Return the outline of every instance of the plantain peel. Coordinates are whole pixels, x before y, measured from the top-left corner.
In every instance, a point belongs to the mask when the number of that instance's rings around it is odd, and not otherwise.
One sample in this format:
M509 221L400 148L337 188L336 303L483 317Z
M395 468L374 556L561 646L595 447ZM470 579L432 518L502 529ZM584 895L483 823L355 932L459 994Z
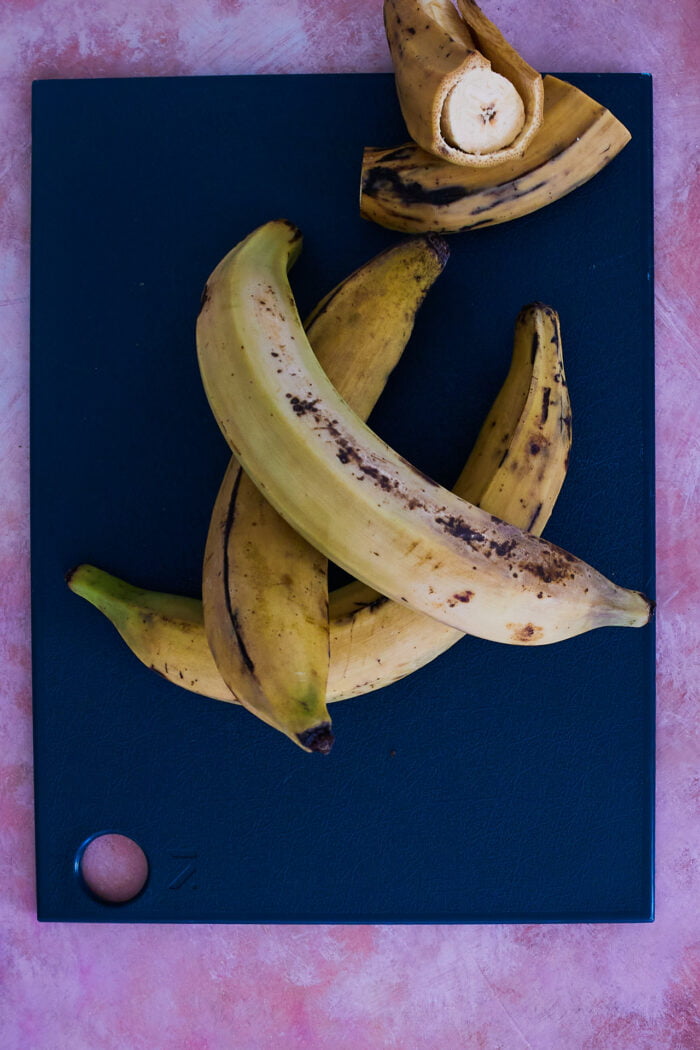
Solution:
M549 74L544 79L544 120L522 156L513 156L490 168L460 167L427 151L414 142L383 148L365 147L362 164L360 206L361 216L384 227L406 233L454 233L506 222L539 210L578 188L599 173L630 141L630 132L609 110L576 87Z
M543 87L541 75L522 58L472 0L457 0L459 11L450 0L384 0L384 23L395 74L396 91L409 134L422 149L453 164L465 167L490 168L523 154L543 120Z

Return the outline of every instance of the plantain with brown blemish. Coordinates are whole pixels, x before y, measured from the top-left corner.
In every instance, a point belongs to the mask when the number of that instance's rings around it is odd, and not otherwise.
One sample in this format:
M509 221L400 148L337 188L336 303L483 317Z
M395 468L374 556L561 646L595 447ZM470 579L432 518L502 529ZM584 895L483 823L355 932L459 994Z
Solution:
M498 504L497 514L507 521L520 524L529 532L539 531L550 516L561 487L571 444L571 406L564 366L560 324L556 311L543 303L532 303L524 307L516 318L512 359L509 373L488 415L456 487L461 492L469 485L467 499L489 509ZM532 492L536 487L539 497L537 501L529 501L530 518L523 517L523 494Z
M257 717L282 732L307 751L329 752L334 740L326 704L329 646L327 558L288 525L251 481L233 455L212 510L205 552L202 586L204 621L208 642L220 672L232 693ZM364 417L369 414L408 341L421 302L446 263L449 252L445 241L433 235L409 238L369 260L323 298L304 325L319 362L344 398ZM265 287L256 293L271 340L267 350L273 374L282 385L286 376L284 342L273 337L281 316ZM282 409L300 417L315 412L314 400L297 394ZM267 413L271 406L262 400L259 411Z
M569 83L550 75L544 77L544 111L542 124L531 139L525 152L488 168L466 168L436 156L412 142L390 147L366 147L362 156L360 211L364 218L385 227L405 233L431 232L450 234L498 224L516 219L545 207L583 185L609 164L632 138L628 130L609 110Z
M651 604L641 593L620 587L584 562L543 539L503 521L427 479L369 429L338 393L314 355L296 309L287 273L302 249L297 229L289 222L275 221L257 228L223 258L208 280L209 297L197 321L197 343L200 372L208 402L227 442L236 449L245 472L287 522L330 560L378 592L457 629L492 641L519 642L516 625L541 627L528 644L548 644L603 626L643 626L650 618ZM312 403L313 409L300 415L291 407L294 398ZM454 594L472 591L471 601L451 603ZM270 346L281 352L278 359L271 358ZM267 307L272 307L276 320L271 323Z
M516 321L511 366L453 491L519 527L541 534L566 476L571 440L571 410L564 374L563 354L556 312L541 304L532 304L521 311ZM329 703L374 691L401 679L440 655L465 636L462 632L389 600L356 580L330 593L330 654L326 698ZM184 689L230 702L246 699L247 682L243 675L226 686L209 647L204 629L201 601L139 589L94 567L83 564L69 576L70 589L89 600L110 619L134 654L147 666ZM541 419L542 390L553 384L557 392L546 420ZM469 589L454 594L448 603L472 601L475 592ZM524 644L531 642L534 630L515 628ZM542 448L533 451L533 433Z
M426 151L454 164L469 167L492 167L523 154L543 119L543 88L541 75L526 62L472 0L457 0L457 9L451 0L384 0L384 23L395 74L396 91L410 137Z

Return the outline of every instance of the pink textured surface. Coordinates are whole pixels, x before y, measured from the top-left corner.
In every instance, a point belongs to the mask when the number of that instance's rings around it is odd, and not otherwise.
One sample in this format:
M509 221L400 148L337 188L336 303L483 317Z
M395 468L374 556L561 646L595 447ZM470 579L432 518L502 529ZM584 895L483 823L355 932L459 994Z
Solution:
M356 1049L365 1047L608 1050L697 1050L700 1046L700 783L697 541L699 464L697 434L700 316L700 187L697 145L700 109L697 45L700 29L698 0L611 2L484 0L485 9L535 67L557 71L650 72L655 76L656 210L658 597L657 919L653 925L538 927L239 927L39 925L34 918L28 520L28 282L31 78L390 70L378 0L141 0L137 5L120 0L5 0L0 9L0 323L3 332L0 360L0 643L1 679L0 912L0 1045L6 1050L140 1050L265 1050L278 1047Z

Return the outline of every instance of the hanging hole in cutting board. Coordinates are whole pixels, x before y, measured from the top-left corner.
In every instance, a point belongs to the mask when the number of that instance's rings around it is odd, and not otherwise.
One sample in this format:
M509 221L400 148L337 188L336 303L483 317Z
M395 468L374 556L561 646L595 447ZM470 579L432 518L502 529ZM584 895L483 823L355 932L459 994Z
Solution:
M75 869L88 893L101 902L109 904L123 904L131 901L141 893L147 882L149 870L148 861L143 850L132 838L116 832L100 832L87 839L80 848L76 856Z

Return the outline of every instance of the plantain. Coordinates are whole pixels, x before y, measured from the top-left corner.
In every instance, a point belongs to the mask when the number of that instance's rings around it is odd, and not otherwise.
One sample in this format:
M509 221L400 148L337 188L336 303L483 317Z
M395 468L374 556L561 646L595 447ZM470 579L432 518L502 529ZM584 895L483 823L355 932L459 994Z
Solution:
M520 528L541 536L566 477L571 445L571 406L565 374L558 314L550 307L536 302L523 308L516 319L511 367L453 489L454 494ZM388 600L356 580L331 594L332 640L332 666L338 666L342 691L355 696L399 679L441 654L463 636L462 632Z
M643 626L650 618L651 604L640 592L620 587L569 552L511 525L451 493L414 468L368 428L339 395L317 361L299 318L287 273L302 248L300 230L281 219L260 226L225 256L208 279L197 324L198 359L206 396L224 436L247 473L287 522L335 563L382 594L460 630L490 640L516 644L548 644L603 626Z
M516 320L512 364L455 486L456 493L523 528L530 524L534 532L541 535L566 475L571 444L571 409L566 379L557 313L541 304L532 304L522 310ZM387 686L428 663L464 636L461 632L386 599L356 581L330 593L330 660L327 695L328 702L354 697ZM138 589L91 565L77 567L68 578L69 587L97 607L111 620L128 646L144 664L183 688L220 700L240 702L223 680L210 651L204 631L201 601ZM546 390L548 413L541 413Z
M232 457L216 498L206 542L202 582L203 616L208 643L223 679L248 710L269 725L281 731L306 751L329 752L334 740L326 704L326 686L329 662L327 573L325 559L280 517L247 478L237 461Z
M363 217L382 226L406 233L435 232L445 234L466 231L510 221L541 209L578 188L602 170L630 141L630 133L610 111L574 86L553 76L544 76L544 120L523 154L490 168L464 168L437 157L412 142L389 148L366 147L362 156L360 211Z
M204 558L202 589L205 627L209 645L228 688L251 712L289 737L306 751L328 752L334 740L325 698L329 658L327 559L287 524L245 474L234 456L227 470L213 509ZM449 253L445 241L432 235L405 240L365 263L320 301L305 324L320 365L350 404L365 417L369 414L408 341L416 315L426 293L444 267Z
M571 438L571 409L562 353L559 317L553 309L541 303L534 303L523 308L516 319L512 360L509 373L487 417L454 489L465 498L529 532L540 531L550 516L561 487L561 471L566 469ZM523 496L532 491L536 475L539 500L533 504ZM561 459L564 448L567 454L562 464Z
M472 0L458 0L458 10L450 0L384 0L384 23L395 74L396 91L409 135L424 150L453 164L477 168L492 167L522 155L543 121L543 87L541 75L522 58Z

